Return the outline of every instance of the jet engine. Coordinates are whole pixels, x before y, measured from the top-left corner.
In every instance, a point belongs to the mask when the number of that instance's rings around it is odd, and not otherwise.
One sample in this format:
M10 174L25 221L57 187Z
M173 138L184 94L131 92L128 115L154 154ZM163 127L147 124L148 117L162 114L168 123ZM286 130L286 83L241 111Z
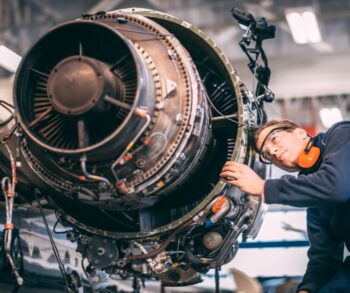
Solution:
M89 264L90 270L96 269L124 277L134 276L157 277L166 285L180 286L199 282L201 273L231 261L238 249L238 237L255 237L262 221L263 207L259 200L223 183L219 177L220 170L228 159L253 166L255 158L248 133L250 127L257 123L258 109L253 107L255 98L246 88L224 54L208 36L187 22L162 12L140 9L126 9L107 13L103 12L59 25L38 40L23 58L16 75L14 89L15 116L1 129L1 166L3 174L10 179L3 184L16 189L17 201L36 203L36 197L47 207L56 211L58 222L66 227L67 238L78 244L78 250Z

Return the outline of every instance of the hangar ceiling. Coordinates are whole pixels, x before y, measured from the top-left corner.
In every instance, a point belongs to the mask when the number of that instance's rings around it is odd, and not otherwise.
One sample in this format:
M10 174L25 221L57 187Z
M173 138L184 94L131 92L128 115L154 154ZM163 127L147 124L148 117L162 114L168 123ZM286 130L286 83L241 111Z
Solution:
M195 25L212 36L222 46L234 46L239 35L238 28L235 24L230 13L231 7L236 6L248 10L257 17L265 17L278 27L278 37L272 42L267 42L266 46L270 54L285 56L317 52L334 52L338 50L348 50L350 45L349 37L350 13L350 0L316 0L312 1L300 0L295 1L289 0L255 0L235 1L219 0L215 1L207 0L179 0L175 1L165 0L124 1L120 0L78 0L74 1L66 0L55 1L35 0L0 0L0 42L5 44L19 53L23 53L29 46L45 32L56 24L79 17L83 13L94 13L101 10L108 11L125 7L144 7L158 10L173 14ZM314 45L298 45L294 43L288 28L285 17L285 9L304 6L313 6L316 12L322 35L322 42ZM230 50L227 50L232 59L240 59L244 55L234 54L230 55Z
M103 10L108 11L128 7L143 7L163 11L177 16L197 26L212 37L215 42L221 47L238 71L242 79L250 82L251 78L250 74L246 68L246 60L238 45L242 32L231 16L230 11L233 5L249 11L257 17L265 17L273 24L277 26L278 31L276 39L265 41L265 49L270 61L272 72L271 87L276 89L277 96L286 97L313 95L350 93L350 86L347 82L350 78L349 68L350 64L350 36L350 0L337 0L333 1L325 0L256 0L234 1L219 0L215 1L207 0L130 0L126 1L120 0L78 0L74 1L66 0L55 1L35 0L0 0L0 45L4 44L21 55L42 35L54 26L62 22L80 17L82 13L93 13ZM298 45L294 42L285 18L286 9L305 6L312 6L316 13L323 41L315 44ZM8 76L3 69L0 76ZM321 88L316 84L322 84Z
M234 44L236 34L238 29L233 20L230 13L231 7L236 6L248 10L257 17L265 17L272 23L276 24L279 30L276 40L268 45L270 53L286 56L290 55L316 51L332 51L349 49L349 32L350 0L316 0L312 1L300 0L255 0L235 1L219 0L215 1L207 0L179 0L175 1L165 0L128 1L114 0L92 0L76 1L62 0L58 1L38 0L0 0L0 41L22 53L41 35L53 26L64 21L79 18L82 13L93 13L103 10L108 11L125 7L143 7L155 9L173 14L190 22L212 35L222 46L226 43ZM323 43L311 46L301 46L294 43L291 37L285 18L285 9L304 6L313 6L316 11L321 31ZM232 56L233 60L240 57Z

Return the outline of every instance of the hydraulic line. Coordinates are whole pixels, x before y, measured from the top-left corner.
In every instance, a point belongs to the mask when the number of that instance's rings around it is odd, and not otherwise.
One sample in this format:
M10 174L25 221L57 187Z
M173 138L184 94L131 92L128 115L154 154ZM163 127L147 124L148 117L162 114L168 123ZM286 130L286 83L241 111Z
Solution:
M146 121L143 126L133 139L129 142L127 146L121 154L115 161L112 165L111 167L111 171L113 174L116 180L118 180L118 177L115 171L116 166L119 164L125 154L133 147L135 143L146 129L149 125L151 121L151 118L149 114L148 115L146 110L138 109L137 107L134 111L135 115L137 115L143 119L146 119Z
M232 226L230 231L226 235L224 241L223 239L223 244L218 250L217 256L213 258L198 257L194 255L189 245L185 247L185 253L186 257L192 264L199 265L210 265L211 269L222 263L230 249L231 249L232 245L238 236L248 228L248 225L242 223L250 216L250 212L245 212L242 216L237 223Z
M6 222L4 226L4 236L5 250L7 258L11 267L11 269L15 276L18 286L23 286L23 279L20 275L16 267L13 259L11 255L11 249L12 231L14 227L12 220L13 210L15 191L15 187L17 182L16 169L16 164L12 153L6 142L2 142L9 155L10 159L12 174L12 180L8 177L4 177L2 180L2 191L5 197L6 211Z
M185 222L172 232L161 244L158 248L151 252L146 254L140 255L130 255L125 258L128 260L139 260L144 259L151 258L155 256L165 249L170 243L175 236L185 228L189 226L193 221L193 219L189 219L189 220Z
M98 176L88 173L86 166L87 157L84 155L80 158L81 168L82 172L86 178L97 181L105 182L109 187L113 187L112 185L107 178L99 176Z

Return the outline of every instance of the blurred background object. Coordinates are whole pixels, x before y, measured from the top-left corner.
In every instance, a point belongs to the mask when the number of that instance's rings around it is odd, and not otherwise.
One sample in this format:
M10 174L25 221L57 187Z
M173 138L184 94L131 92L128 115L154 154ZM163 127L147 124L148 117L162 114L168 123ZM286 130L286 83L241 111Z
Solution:
M236 293L262 293L262 287L259 282L255 279L248 276L248 275L241 271L235 268L230 269L231 274L232 273L236 283Z

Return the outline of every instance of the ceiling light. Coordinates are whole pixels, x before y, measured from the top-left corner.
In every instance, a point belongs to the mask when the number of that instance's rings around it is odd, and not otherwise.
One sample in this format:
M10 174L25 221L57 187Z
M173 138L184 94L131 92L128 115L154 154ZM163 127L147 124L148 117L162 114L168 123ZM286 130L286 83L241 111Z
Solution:
M321 36L318 24L315 13L311 7L302 7L304 8L288 9L286 11L286 18L292 35L295 42L299 44L316 43L321 42Z
M2 67L12 73L15 73L19 64L21 60L21 56L20 56L5 46L4 45L0 45L0 67Z
M308 40L311 43L317 43L321 41L321 36L318 24L315 13L310 11L307 11L302 13L304 23Z
M323 108L319 110L319 113L321 120L322 123L325 128L329 128L330 127L334 124L338 122L343 120L342 114L339 108L335 107L331 108Z

